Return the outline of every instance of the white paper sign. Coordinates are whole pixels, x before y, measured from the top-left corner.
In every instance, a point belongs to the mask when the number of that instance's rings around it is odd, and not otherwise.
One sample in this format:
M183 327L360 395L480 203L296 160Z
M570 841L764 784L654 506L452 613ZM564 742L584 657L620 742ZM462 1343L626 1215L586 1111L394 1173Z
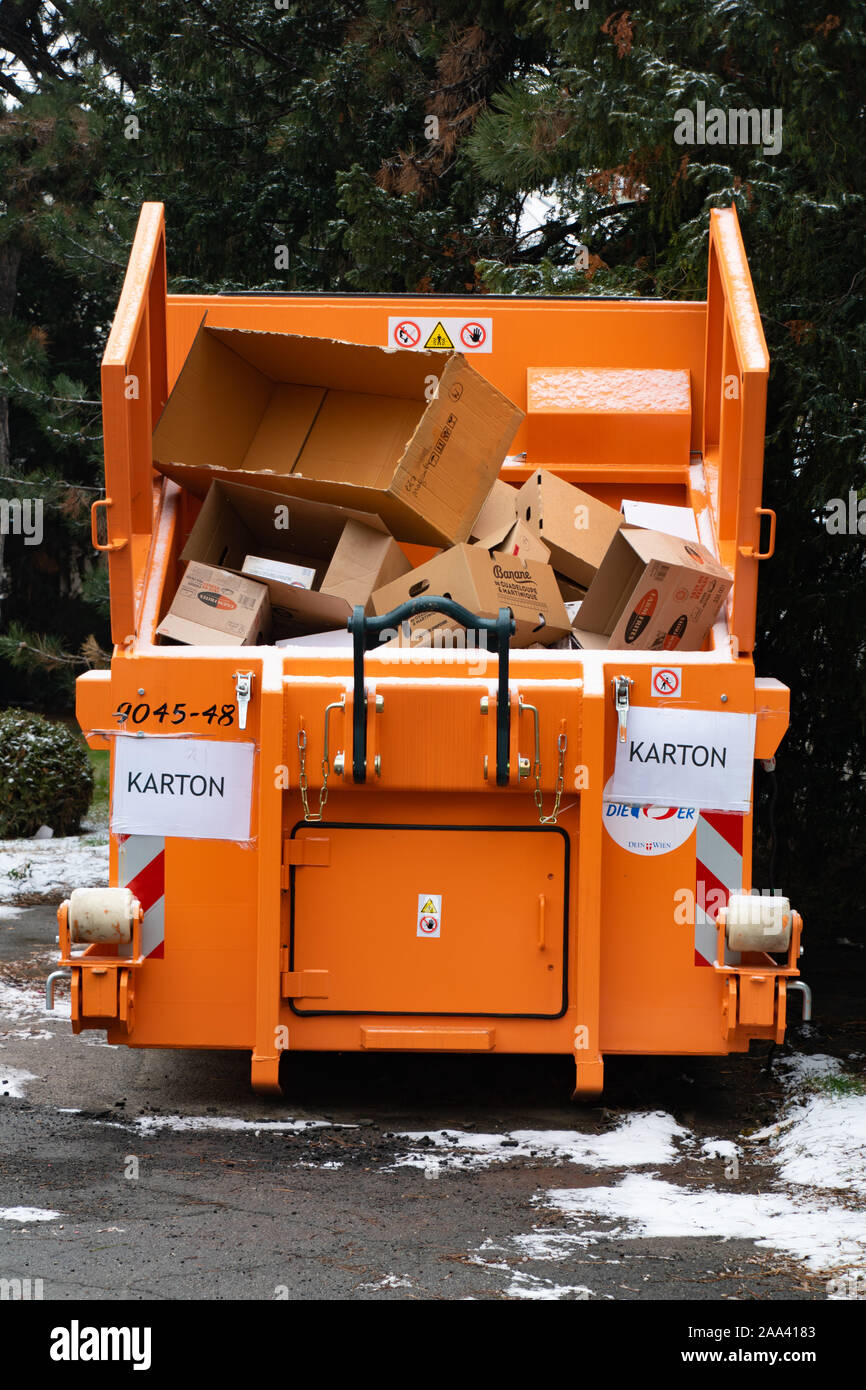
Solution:
M117 738L114 763L111 828L115 833L242 841L250 838L254 744L250 742L234 743L200 739L165 738L149 735Z
M693 808L747 813L750 808L756 717L752 714L710 712L661 707L631 707L628 713L626 741L617 743L614 774L605 792L605 800L634 804Z

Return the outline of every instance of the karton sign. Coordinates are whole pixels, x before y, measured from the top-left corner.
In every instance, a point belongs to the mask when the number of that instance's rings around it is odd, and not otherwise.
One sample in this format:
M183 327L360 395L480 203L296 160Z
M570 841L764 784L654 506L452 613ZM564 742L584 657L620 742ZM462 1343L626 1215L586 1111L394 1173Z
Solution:
M233 743L202 739L168 738L147 736L120 736L115 747L111 827L112 833L242 841L250 838L254 746L253 742Z
M747 813L750 808L755 738L755 715L661 708L632 707L628 714L626 741L617 743L614 775L604 792L607 801Z

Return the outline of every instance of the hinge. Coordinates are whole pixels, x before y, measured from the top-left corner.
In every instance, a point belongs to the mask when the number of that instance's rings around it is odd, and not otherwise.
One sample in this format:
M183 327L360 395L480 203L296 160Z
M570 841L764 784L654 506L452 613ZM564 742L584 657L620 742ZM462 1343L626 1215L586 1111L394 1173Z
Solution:
M326 838L306 837L287 839L283 842L283 848L281 882L283 890L289 888L289 871L292 866L325 867L330 866L330 840Z
M327 998L329 991L329 972L325 970L304 970L302 971L284 971L281 975L281 994L283 998Z

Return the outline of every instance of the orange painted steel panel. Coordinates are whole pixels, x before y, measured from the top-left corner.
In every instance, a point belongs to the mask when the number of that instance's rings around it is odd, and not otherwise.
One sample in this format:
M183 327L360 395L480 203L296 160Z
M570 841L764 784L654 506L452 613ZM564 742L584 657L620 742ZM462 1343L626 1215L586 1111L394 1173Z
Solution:
M568 840L563 831L512 827L447 829L429 825L420 827L330 825L331 858L328 868L292 868L291 970L328 970L328 998L298 999L292 1007L295 1013L427 1014L556 1017L564 1013L563 964L567 924Z

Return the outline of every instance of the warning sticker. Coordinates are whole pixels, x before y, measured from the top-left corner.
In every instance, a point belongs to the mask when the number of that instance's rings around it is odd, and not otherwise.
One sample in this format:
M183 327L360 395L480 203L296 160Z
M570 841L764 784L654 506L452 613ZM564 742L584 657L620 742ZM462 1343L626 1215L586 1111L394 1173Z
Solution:
M389 316L387 346L411 350L458 351L466 355L474 353L488 353L492 351L493 326L491 318L475 318L455 316L434 317L430 316Z
M424 344L425 349L438 349L453 350L454 344L449 336L442 323L439 320Z
M652 667L652 673L651 692L654 697L681 698L681 682L682 668L660 667Z
M439 937L441 934L442 894L418 894L418 911L416 935L420 937Z

